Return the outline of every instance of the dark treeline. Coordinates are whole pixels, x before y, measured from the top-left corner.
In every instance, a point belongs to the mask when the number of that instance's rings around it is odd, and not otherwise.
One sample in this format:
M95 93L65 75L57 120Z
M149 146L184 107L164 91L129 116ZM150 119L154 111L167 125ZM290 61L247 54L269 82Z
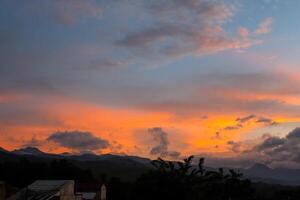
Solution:
M107 178L104 174L100 175L93 174L91 170L82 169L67 160L52 160L51 162L31 161L24 159L13 161L4 162L0 164L0 180L6 181L10 186L22 188L38 179L70 179L75 180L78 185L90 184L98 187L101 183L105 182L108 189L108 199L111 200L129 199L134 200L158 200L162 199L185 200L271 200L283 200L287 199L292 200L300 200L300 187L292 187L259 183L253 183L249 180L243 178L243 175L233 170L225 171L221 168L216 171L205 170L203 166L204 158L200 159L197 166L192 165L193 158L192 156L181 162L172 162L159 159L152 161L153 169L141 175L137 180L132 182L124 181L116 177Z
M4 180L13 186L21 188L33 182L38 179L62 179L64 180L73 179L80 182L85 181L94 181L94 176L90 170L84 170L77 167L70 162L66 160L54 160L51 162L47 162L31 161L25 158L22 158L17 161L4 162L0 164L0 180Z

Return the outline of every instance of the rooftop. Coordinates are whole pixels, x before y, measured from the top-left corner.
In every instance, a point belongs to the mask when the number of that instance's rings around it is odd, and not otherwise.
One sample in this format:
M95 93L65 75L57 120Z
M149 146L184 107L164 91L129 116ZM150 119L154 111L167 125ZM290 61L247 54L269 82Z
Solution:
M69 183L74 183L74 181L70 180L38 180L33 183L25 188L24 188L16 194L9 198L8 200L25 200L23 199L32 200L47 200L56 195L60 190L63 186Z
M38 180L36 181L30 185L28 187L29 190L38 191L44 191L57 190L63 186L64 185L68 183L74 182L71 180Z

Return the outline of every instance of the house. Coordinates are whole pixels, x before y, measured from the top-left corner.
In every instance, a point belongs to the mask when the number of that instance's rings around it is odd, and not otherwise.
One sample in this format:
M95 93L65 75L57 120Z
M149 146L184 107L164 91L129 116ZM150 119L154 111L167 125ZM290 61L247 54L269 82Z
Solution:
M75 184L73 180L38 180L33 183L20 191L8 199L9 200L77 200L76 196L74 192L74 184Z
M7 200L106 200L106 189L105 185L102 185L101 190L94 192L84 192L76 193L74 187L76 183L72 180L37 180L30 185L24 188L14 195L8 198Z

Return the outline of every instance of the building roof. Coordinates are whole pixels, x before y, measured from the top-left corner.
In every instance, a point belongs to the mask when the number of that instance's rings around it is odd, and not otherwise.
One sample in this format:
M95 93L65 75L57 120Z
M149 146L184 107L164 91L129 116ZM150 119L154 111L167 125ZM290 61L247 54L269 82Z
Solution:
M74 181L68 180L38 180L36 181L27 187L29 190L38 191L43 191L58 190L63 186L67 184L67 183L71 183Z
M25 188L24 188L16 194L9 198L8 200L25 200L23 199L32 200L47 200L51 198L57 194L63 186L69 183L73 183L73 181L71 180L38 180L33 183Z

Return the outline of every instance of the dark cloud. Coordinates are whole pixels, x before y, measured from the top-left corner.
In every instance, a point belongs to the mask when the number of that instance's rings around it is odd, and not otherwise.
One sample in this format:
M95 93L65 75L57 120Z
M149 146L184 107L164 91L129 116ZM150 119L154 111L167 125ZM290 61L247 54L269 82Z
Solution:
M265 135L261 138L262 140L253 146L253 141L228 141L227 144L229 146L229 150L237 154L230 157L225 157L216 155L206 155L207 160L209 165L234 167L249 167L256 163L263 163L269 166L274 167L292 167L290 168L300 167L300 158L299 154L300 150L300 136L298 133L300 132L300 128L296 128L284 137L280 137L268 135Z
M236 121L241 123L245 123L252 119L256 117L256 115L250 115L245 117L239 118L237 118Z
M225 130L237 130L243 127L241 124L239 124L232 126L228 126L223 129Z
M259 117L256 121L256 123L262 123L268 125L277 125L278 123L269 118L261 117Z
M285 137L288 139L300 139L300 127L295 128L293 131L292 131Z
M262 143L255 147L259 151L263 151L263 150L272 148L277 147L284 144L285 140L284 138L274 137L271 136L269 137L262 142Z
M267 162L272 165L276 165L280 164L286 166L300 166L299 152L300 150L300 128L298 127L293 130L284 137L280 138L281 137L271 136L265 136L262 142L258 144L250 151L248 153L250 152L254 154L257 154L263 161Z
M168 133L163 130L163 129L159 127L156 127L148 129L148 131L151 135L156 145L150 150L150 154L153 155L157 155L161 157L169 157L175 159L176 159L180 156L180 152L173 151L169 151L168 149L169 143L168 137Z
M58 131L49 136L47 140L50 141L54 142L64 147L66 147L72 149L72 150L81 152L86 151L100 150L108 148L110 145L108 141L104 139L95 136L91 133L89 132L75 131L66 131L62 132Z
M240 129L247 125L248 122L255 120L255 123L260 123L268 126L269 125L275 125L279 124L270 118L263 117L259 117L256 115L247 115L249 116L242 117L238 117L236 120L236 125L228 126L224 127L223 130L229 131L236 130Z

